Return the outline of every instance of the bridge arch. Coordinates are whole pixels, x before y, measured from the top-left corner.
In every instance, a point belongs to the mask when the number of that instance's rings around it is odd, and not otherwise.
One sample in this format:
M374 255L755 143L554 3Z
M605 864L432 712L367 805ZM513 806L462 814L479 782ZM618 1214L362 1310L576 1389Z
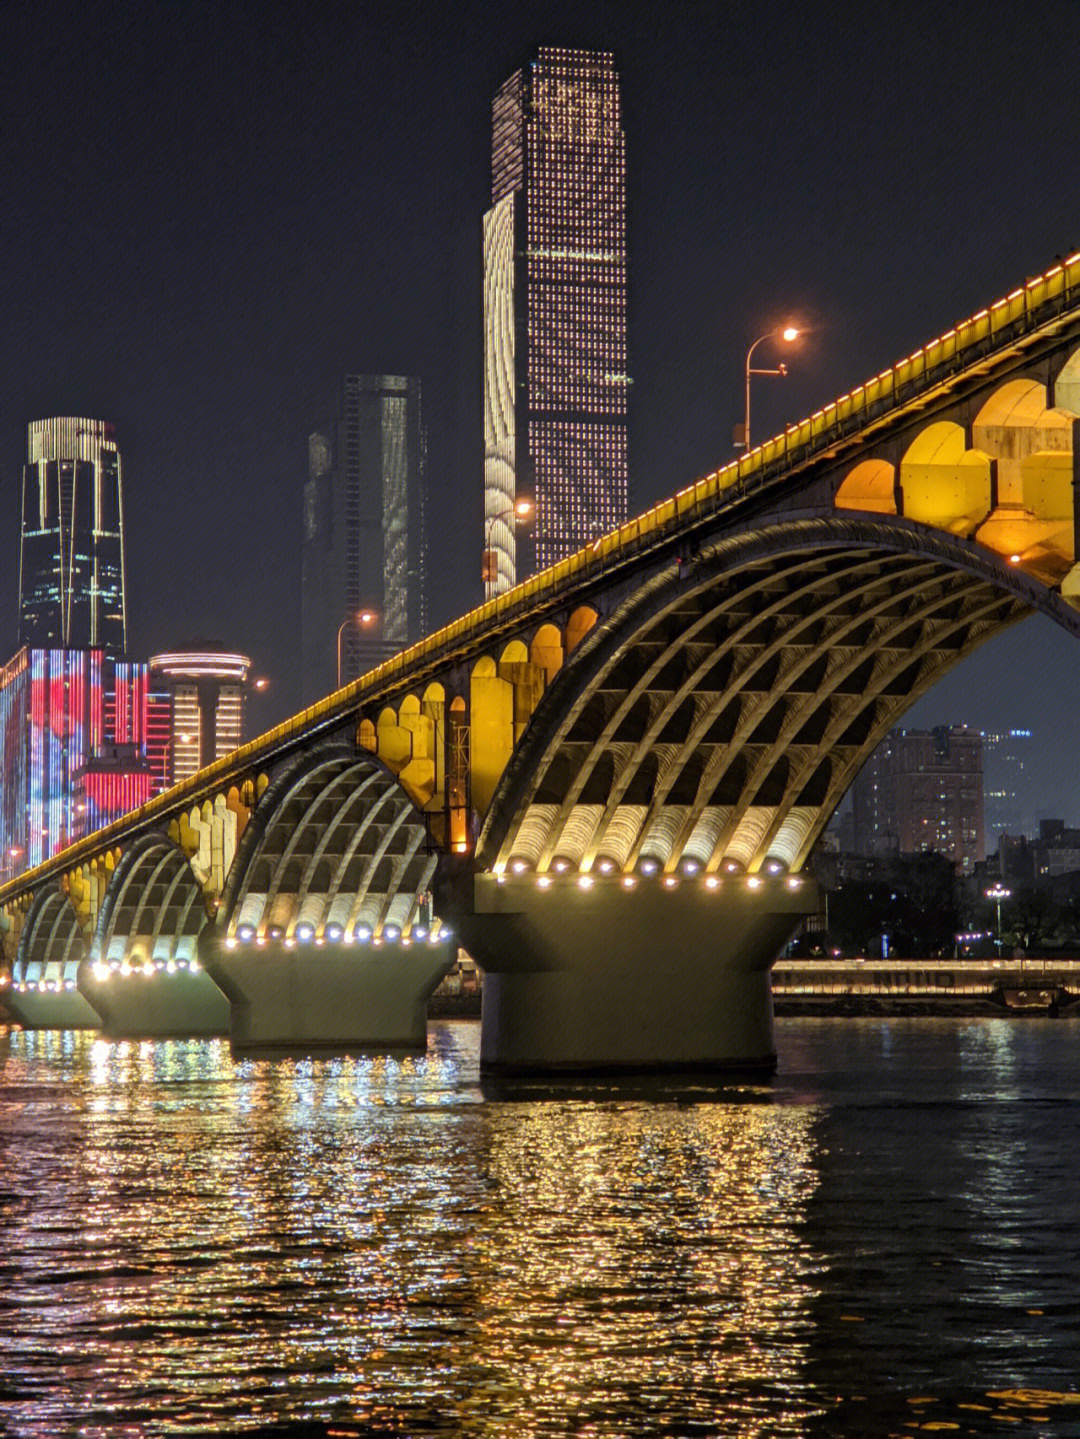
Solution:
M76 989L78 968L86 949L85 936L77 914L66 892L59 885L45 887L36 895L23 923L12 969L12 987L56 991Z
M1054 407L1074 416L1080 416L1080 348L1067 355L1054 381L1053 392Z
M95 967L116 970L125 966L146 971L198 968L197 942L209 916L203 887L185 852L165 835L152 834L141 836L126 850L117 865L100 908L88 956Z
M788 522L717 543L686 572L668 567L637 588L566 659L508 765L487 816L477 853L482 865L498 872L516 863L542 874L559 860L587 870L600 865L673 872L690 864L710 872L798 870L866 757L915 699L980 643L1037 608L1077 633L1080 620L1043 586L977 544L903 519L842 515ZM937 440L956 454L956 436L940 432Z
M843 479L837 491L835 502L837 508L889 514L897 514L895 469L890 462L880 457L859 462Z
M269 787L243 837L219 907L218 927L227 940L283 939L285 943L405 937L427 917L424 904L436 863L424 818L389 768L367 750L335 739L323 743L290 763Z
M991 470L989 457L977 449L968 449L964 427L948 419L930 423L915 437L902 458L900 472L904 517L952 534L970 536L992 509Z

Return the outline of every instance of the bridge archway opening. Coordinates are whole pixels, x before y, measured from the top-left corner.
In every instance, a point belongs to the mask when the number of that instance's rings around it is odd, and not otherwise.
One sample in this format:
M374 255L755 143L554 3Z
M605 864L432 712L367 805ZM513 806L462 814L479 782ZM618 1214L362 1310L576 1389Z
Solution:
M1054 384L1053 393L1054 407L1075 417L1080 417L1080 348L1068 356L1057 376Z
M1032 428L1046 424L1048 415L1051 426L1060 423L1048 408L1046 387L1036 379L1018 378L1006 382L993 392L979 410L972 427L975 446L997 453L995 432L1011 429Z
M564 650L567 657L577 647L595 625L599 617L597 611L590 606L582 606L575 610L571 615L567 623L564 635Z
M601 856L610 867L684 873L687 858L694 873L797 873L873 745L916 699L974 648L1036 607L1045 607L1069 627L1080 627L1060 602L982 549L900 518L848 515L794 523L779 541L775 532L750 535L700 558L688 577L660 576L651 588L639 587L609 618L597 643L567 659L558 688L558 714L524 736L493 801L477 858L497 873L513 858L543 874L557 856L592 870ZM925 442L930 459L963 453L960 427L945 427Z
M411 927L420 920L423 896L429 888L436 860L422 815L389 769L368 752L332 742L297 760L270 786L257 822L244 837L219 913L218 925L227 943L283 939L284 944L365 941L408 936Z
M49 886L36 895L23 923L12 967L12 985L14 989L61 991L75 990L78 967L85 953L85 939L79 918L66 893L59 886Z
M547 684L551 683L564 661L563 637L557 626L549 623L543 625L538 629L531 642L529 654L532 663L544 671Z
M967 449L964 427L950 421L938 421L930 424L916 436L901 461L900 472L904 517L954 535L971 535L991 512L991 471L989 457L980 451Z
M883 459L871 459L860 462L845 476L837 491L834 504L839 509L850 509L887 514L897 514L895 469L891 463Z
M979 542L1005 556L1049 585L1059 583L1075 561L1073 466L1072 450L1074 417L1062 409L1048 408L1046 387L1039 381L1030 377L1013 379L996 389L979 411L973 426L974 442L994 458L996 469L996 507L977 533Z
M514 748L514 684L500 675L499 668L490 656L482 656L474 666L470 675L471 806L480 816L485 813Z

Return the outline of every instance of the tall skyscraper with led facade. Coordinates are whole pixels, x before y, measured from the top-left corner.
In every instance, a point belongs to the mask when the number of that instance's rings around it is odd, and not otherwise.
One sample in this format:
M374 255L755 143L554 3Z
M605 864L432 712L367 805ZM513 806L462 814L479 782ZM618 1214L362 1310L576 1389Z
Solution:
M65 417L32 422L29 427L27 464L23 467L19 591L19 644L35 648L99 648L111 655L122 655L126 644L121 462L112 426L99 420Z
M410 376L347 375L328 420L310 435L308 477L304 487L302 578L302 672L305 704L332 691L339 680L344 684L426 633L425 438L419 380Z
M80 834L108 823L147 799L158 787L149 762L151 700L146 664L114 661L100 649L23 648L0 671L0 850L11 873L30 867L57 853Z
M543 47L527 67L509 77L493 103L492 205L484 217L484 562L490 592L498 592L580 548L626 519L628 505L625 149L616 72L611 54ZM535 503L533 525L515 526L515 507L523 497Z

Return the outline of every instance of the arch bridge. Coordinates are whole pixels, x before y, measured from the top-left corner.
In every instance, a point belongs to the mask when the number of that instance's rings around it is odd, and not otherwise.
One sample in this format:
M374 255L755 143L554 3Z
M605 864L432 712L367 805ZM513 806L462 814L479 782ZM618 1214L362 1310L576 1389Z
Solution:
M492 1069L771 1062L770 964L816 898L802 870L833 811L872 749L915 699L981 643L1036 610L1079 632L1080 578L1075 552L1080 402L1080 257L1072 256L785 433L431 636L155 800L0 888L13 1008L69 982L114 1029L230 1026L236 1045L423 1042L423 1005L460 937L485 969L482 1058Z

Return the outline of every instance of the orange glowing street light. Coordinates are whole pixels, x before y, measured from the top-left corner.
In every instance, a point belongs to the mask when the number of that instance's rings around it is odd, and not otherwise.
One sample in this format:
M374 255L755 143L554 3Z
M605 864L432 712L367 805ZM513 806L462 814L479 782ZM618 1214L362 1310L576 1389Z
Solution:
M769 331L758 337L751 345L746 355L745 370L745 401L744 422L742 426L736 426L734 441L736 447L741 446L747 454L750 449L750 415L751 375L787 376L787 366L783 362L774 368L762 368L752 367L751 361L755 348L765 340L775 338L789 344L798 339L801 331L792 324Z
M485 599L492 598L498 578L497 556L492 546L492 530L495 523L504 518L511 519L515 525L531 516L534 508L532 500L525 496L521 496L486 518L485 526L485 540L483 557L482 576L485 587Z
M378 615L376 611L366 608L346 617L338 628L337 633L337 688L341 689L342 659L342 636L345 629L349 626L367 627L377 623Z

